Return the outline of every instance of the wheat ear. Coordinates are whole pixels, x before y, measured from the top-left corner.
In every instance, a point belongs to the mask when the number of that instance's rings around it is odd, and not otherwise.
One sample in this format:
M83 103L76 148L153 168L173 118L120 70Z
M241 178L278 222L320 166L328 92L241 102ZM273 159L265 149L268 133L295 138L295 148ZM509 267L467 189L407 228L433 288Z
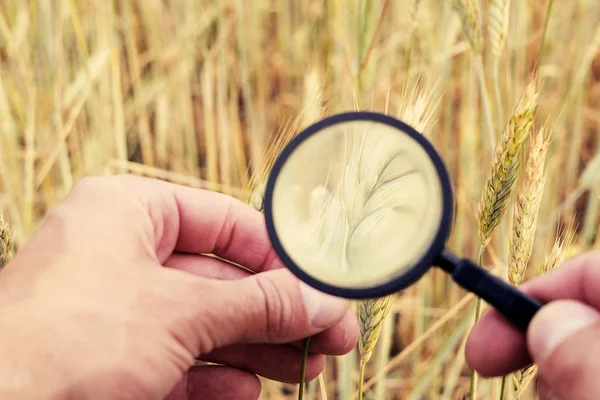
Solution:
M515 285L521 285L525 278L526 269L532 252L537 225L537 219L545 184L545 162L549 141L545 134L546 130L543 126L537 134L532 136L530 142L530 148L523 180L514 206L513 227L509 240L511 249L508 262L508 277L510 282ZM520 398L527 380L535 371L533 365L513 373L512 379L516 397Z
M514 110L513 114L504 131L494 153L494 159L491 169L488 174L478 206L478 225L481 242L483 247L487 246L495 229L504 215L509 201L514 188L520 163L520 155L523 144L531 131L533 124L534 113L536 109L538 95L535 88L535 82L529 84Z
M483 47L483 39L481 25L481 14L478 0L453 0L452 5L461 20L463 31L472 49L477 54L481 54Z
M9 226L0 215L0 268L7 264L12 257L14 249L14 238L11 230Z
M540 266L538 273L540 275L544 274L555 268L558 265L565 261L570 256L569 251L570 246L575 242L575 235L576 237L575 229L572 223L567 227L562 239L560 237L556 239L550 252L544 257L544 261Z
M541 128L539 132L531 137L529 154L521 187L514 206L513 228L509 240L511 249L508 262L509 281L515 285L520 285L524 281L526 269L532 252L537 225L538 213L543 195L545 183L545 161L549 142L545 134L545 127Z
M380 298L362 301L359 304L359 322L360 330L359 351L361 359L361 367L367 363L370 359L374 348L379 338L383 324L390 310L396 295L390 295Z
M501 56L505 43L508 32L509 18L510 0L492 0L489 4L489 20L488 31L493 55L497 58Z

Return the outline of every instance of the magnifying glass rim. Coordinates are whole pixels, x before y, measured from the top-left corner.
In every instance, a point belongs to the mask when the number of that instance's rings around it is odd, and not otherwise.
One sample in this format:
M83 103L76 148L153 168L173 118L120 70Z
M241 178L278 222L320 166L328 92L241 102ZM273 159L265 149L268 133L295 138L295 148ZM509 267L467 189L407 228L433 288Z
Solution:
M282 151L275 162L267 180L264 197L264 212L268 234L278 256L293 274L306 283L318 290L339 297L355 299L381 297L398 291L409 286L421 278L423 274L427 272L444 248L450 232L453 217L454 199L451 183L447 169L438 153L430 142L413 128L405 123L387 115L374 112L359 111L339 113L325 118L308 127L294 137ZM352 121L362 121L379 123L390 126L408 135L420 145L431 159L439 178L442 200L442 214L439 228L429 247L423 255L420 261L405 272L384 282L365 288L350 288L337 286L320 280L307 273L288 255L277 234L274 221L273 210L273 195L276 182L283 167L296 148L313 135L331 126Z

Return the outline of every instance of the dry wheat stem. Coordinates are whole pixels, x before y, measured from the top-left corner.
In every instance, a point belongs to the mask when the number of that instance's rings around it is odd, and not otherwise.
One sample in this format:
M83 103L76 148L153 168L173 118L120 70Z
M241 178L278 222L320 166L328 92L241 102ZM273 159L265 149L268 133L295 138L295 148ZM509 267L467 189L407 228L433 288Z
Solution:
M478 204L478 226L482 246L487 246L495 229L504 215L514 188L520 164L520 155L523 144L532 129L534 113L536 108L538 95L535 90L535 83L531 82L520 99L507 125L495 150L494 159L492 166L485 183L481 197Z
M545 161L549 143L543 126L537 134L531 137L530 149L525 171L525 175L514 206L513 227L509 240L511 249L508 262L509 281L515 285L519 285L524 281L527 265L532 253L537 225L538 214L543 195L545 183Z
M488 30L491 43L493 57L492 76L496 106L496 121L499 127L503 125L504 114L498 72L500 59L504 48L508 32L510 0L492 0L489 5L489 21Z

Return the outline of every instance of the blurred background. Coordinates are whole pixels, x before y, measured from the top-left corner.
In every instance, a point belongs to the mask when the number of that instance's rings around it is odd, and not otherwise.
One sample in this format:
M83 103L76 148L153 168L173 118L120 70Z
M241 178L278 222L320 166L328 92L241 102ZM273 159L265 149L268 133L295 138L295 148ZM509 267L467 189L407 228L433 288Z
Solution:
M599 226L600 198L600 154L598 148L600 113L600 2L594 0L553 1L549 0L512 1L506 8L492 0L229 0L0 0L0 212L13 229L17 248L26 241L50 207L60 201L78 179L86 175L131 173L226 193L253 202L280 146L305 126L331 113L358 109L385 112L410 123L433 142L451 171L457 203L455 224L449 247L462 256L477 257L479 246L477 207L493 157L492 149L508 123L519 98L533 79L541 83L533 129L536 133L544 122L551 136L546 165L546 178L527 277L536 275L554 251L563 259L600 245ZM475 299L455 286L442 272L431 271L412 288L396 296L366 372L365 399L462 399L469 394L470 371L464 360L463 344L472 322ZM358 383L358 353L329 359L323 376L308 385L305 399L356 399ZM483 265L505 277L509 254L508 238L513 210L512 204L486 251ZM534 370L506 379L506 398L536 399ZM296 398L297 386L263 381L263 399ZM479 399L499 399L500 379L479 381Z

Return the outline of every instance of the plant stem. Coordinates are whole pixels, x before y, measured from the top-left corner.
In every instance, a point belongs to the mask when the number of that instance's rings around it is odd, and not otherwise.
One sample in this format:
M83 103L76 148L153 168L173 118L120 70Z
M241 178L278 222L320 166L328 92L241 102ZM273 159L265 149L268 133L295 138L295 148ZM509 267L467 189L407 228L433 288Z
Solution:
M498 76L499 64L499 58L495 56L492 69L492 75L494 91L496 106L496 116L497 120L496 121L498 125L500 132L503 126L504 114L502 99Z
M500 390L500 396L499 400L504 400L505 398L505 391L506 379L506 375L504 375L502 379Z
M365 369L367 362L361 359L360 365L359 378L359 389L358 400L363 400L363 395L364 379Z
M476 400L477 396L477 385L478 381L476 371L472 369L471 373L470 390L470 394L469 399ZM481 308L481 298L477 298L476 302L475 319L475 325L480 318ZM480 266L482 265L483 255L486 246L481 245L479 250L478 263Z
M484 119L492 153L493 155L495 143L494 127L494 123L491 110L490 99L488 92L487 86L485 80L484 72L483 59L481 55L477 55L475 58L475 67L480 88L484 114Z
M546 44L547 34L549 22L550 17L554 2L554 0L548 0L548 2L544 21L543 30L540 47L536 64L536 73L539 84L539 69L541 68L541 64L543 60L545 46Z
M305 374L308 354L311 341L311 337L305 339L304 348L304 352L301 367L301 373L299 389L298 396L298 400L302 400L304 396L305 380Z

